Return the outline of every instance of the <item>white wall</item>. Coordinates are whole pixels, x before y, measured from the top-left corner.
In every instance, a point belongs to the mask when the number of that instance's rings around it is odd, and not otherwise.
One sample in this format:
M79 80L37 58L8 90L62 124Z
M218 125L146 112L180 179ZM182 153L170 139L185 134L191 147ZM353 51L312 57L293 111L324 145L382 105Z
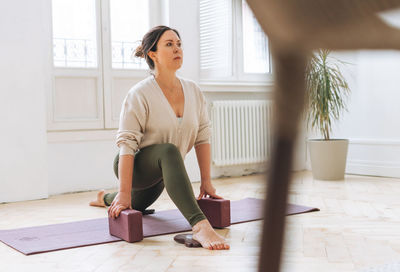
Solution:
M342 70L349 84L351 91L351 95L348 101L348 112L344 113L340 121L334 124L332 138L346 138L350 140L346 173L400 178L400 109L399 105L400 99L400 52L388 50L362 50L350 52L333 52L333 56L353 64L341 66ZM381 17L392 26L400 28L400 9L389 12L381 13ZM309 156L306 165L310 170Z
M30 1L26 0L18 0L14 1L0 1L0 119L1 123L0 144L0 202L46 198L48 194L47 136L46 131L46 101L45 95L49 72L48 60L50 49L49 25L46 19L49 7L47 0Z
M352 96L349 105L350 111L345 115L342 123L336 129L335 133L340 137L346 137L350 139L349 154L349 160L347 166L347 172L351 173L382 176L400 177L400 109L399 105L400 99L400 52L390 51L362 51L357 53L357 63L355 71L355 84L352 90Z
M332 138L345 138L350 140L346 173L354 174L395 177L400 177L400 109L399 105L400 99L400 52L392 51L357 51L353 52L334 52L333 56L352 64L341 66L342 70L350 86L351 94L348 100L348 112L344 112L340 121L334 124ZM306 168L310 169L309 161Z

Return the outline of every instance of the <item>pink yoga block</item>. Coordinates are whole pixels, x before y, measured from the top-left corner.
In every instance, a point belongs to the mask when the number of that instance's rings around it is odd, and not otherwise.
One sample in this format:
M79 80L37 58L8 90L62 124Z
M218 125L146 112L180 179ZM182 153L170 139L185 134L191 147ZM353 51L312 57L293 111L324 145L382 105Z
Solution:
M128 242L135 242L143 240L143 229L142 212L132 209L127 209L122 211L121 211L119 216L115 219L110 217L108 218L109 222L109 231L111 235L115 236L124 240Z
M230 200L224 199L203 198L197 201L201 209L209 221L212 226L216 228L222 228L227 227L231 225L230 206Z

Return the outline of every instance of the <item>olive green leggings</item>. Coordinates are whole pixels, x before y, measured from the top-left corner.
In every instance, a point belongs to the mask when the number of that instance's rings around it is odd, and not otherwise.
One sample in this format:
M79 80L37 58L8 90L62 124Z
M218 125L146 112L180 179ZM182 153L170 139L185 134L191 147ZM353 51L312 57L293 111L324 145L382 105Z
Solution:
M132 181L132 189L131 193L132 199L132 208L143 212L148 207L157 200L165 186L169 196L183 215L188 221L192 227L198 222L206 218L198 204L190 181L185 168L180 152L174 144L167 143L163 144L156 144L144 147L137 152L134 157L134 167ZM117 192L105 194L104 201L107 206L110 206L117 193ZM114 160L114 172L118 179L119 153Z

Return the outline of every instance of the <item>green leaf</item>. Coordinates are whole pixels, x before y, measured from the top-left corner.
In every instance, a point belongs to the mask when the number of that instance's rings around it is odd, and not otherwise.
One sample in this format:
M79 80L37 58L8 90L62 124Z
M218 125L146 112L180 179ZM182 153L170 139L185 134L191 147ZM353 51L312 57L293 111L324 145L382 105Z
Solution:
M307 64L305 77L307 90L306 103L307 125L318 130L325 139L329 139L331 128L332 120L339 120L342 111L347 109L345 102L350 92L349 87L345 79L340 70L339 64L349 64L331 57L335 62L331 63L329 57L330 51L325 49L319 50L311 56Z

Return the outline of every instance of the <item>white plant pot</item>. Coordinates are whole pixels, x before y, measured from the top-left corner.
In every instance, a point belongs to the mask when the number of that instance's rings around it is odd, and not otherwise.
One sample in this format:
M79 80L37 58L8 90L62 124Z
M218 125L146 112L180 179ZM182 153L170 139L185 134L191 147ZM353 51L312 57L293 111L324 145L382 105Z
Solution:
M320 180L342 180L344 179L349 141L346 139L333 139L329 140L313 139L309 139L308 143L310 154L311 165L313 177Z

